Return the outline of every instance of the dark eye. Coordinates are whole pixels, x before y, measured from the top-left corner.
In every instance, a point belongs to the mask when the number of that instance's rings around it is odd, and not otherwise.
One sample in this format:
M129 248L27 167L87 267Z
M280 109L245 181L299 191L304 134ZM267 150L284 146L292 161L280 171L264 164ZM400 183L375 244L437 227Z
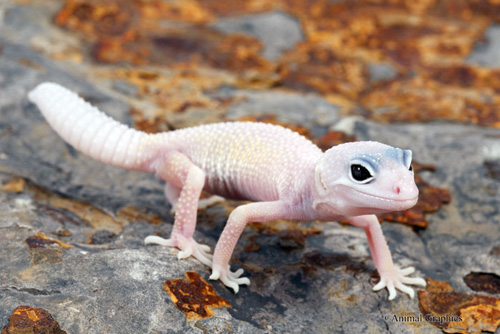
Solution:
M411 164L409 167L409 171L413 171L413 167Z
M354 164L352 165L351 166L351 174L354 180L361 182L366 181L367 181L373 177L369 171L363 166L358 164Z

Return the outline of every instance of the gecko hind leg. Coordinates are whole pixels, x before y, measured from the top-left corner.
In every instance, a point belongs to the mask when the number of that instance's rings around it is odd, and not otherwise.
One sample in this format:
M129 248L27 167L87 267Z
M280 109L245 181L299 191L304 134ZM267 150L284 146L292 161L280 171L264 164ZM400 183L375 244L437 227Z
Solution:
M181 190L167 183L165 187L165 194L168 201L171 205L170 213L175 215L177 208L177 204L180 193ZM222 197L217 195L211 195L209 198L199 199L198 204L198 210L206 209L206 208L226 200Z
M199 168L190 162L188 158L178 153L166 160L175 162L170 165L166 165L166 169L162 174L172 175L177 175L178 179L173 181L183 184L181 190L177 192L175 186L166 186L165 193L169 202L177 207L173 229L170 238L166 239L156 236L148 236L145 240L145 244L156 244L171 247L175 247L179 249L178 258L183 259L193 256L205 265L212 266L212 254L210 254L210 247L197 243L193 238L195 227L199 197L203 188L205 180L205 173Z

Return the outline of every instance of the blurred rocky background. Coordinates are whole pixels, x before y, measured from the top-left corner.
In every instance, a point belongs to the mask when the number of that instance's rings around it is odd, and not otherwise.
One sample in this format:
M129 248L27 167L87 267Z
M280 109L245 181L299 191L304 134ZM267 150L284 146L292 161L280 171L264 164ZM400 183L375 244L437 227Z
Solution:
M443 333L500 333L500 46L500 2L493 0L231 0L0 0L0 328L6 333ZM380 216L381 224L397 264L414 267L430 283L413 300L402 294L389 303L387 291L371 292L378 279L363 231L341 223L277 221L271 224L249 224L233 255L233 268L243 267L253 283L235 295L218 281L206 283L211 270L193 259L178 261L175 250L142 244L149 234L168 236L174 221L163 195L163 185L151 175L121 170L90 160L63 142L48 126L37 109L26 100L26 93L42 81L54 81L70 88L114 118L147 132L168 131L193 125L230 120L262 121L281 124L308 136L323 149L351 140L374 140L413 150L421 199L414 209ZM236 202L227 201L199 211L196 238L213 248Z

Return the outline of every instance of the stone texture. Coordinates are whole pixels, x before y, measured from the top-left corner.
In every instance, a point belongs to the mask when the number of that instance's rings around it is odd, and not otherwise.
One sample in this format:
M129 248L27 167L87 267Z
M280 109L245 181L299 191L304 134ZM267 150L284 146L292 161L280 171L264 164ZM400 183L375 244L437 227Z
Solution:
M484 37L484 41L478 43L472 53L469 55L468 60L469 63L489 67L500 68L500 25L494 24L487 29Z
M249 16L235 17L227 18L218 20L213 26L216 30L223 32L232 34L237 33L247 34L256 38L265 46L261 54L269 60L276 60L280 58L285 51L293 48L296 44L304 39L303 33L301 29L300 24L297 19L287 14L280 11L274 11L272 12Z
M210 270L193 259L178 261L174 250L142 244L144 237L156 233L168 236L174 220L164 199L162 184L151 175L119 170L91 160L68 146L50 129L34 106L27 102L26 93L42 80L56 81L76 91L107 113L127 124L137 123L149 111L160 120L171 119L156 110L164 108L158 97L170 93L164 87L172 87L183 93L191 104L181 104L173 119L173 127L197 123L200 115L212 122L252 115L275 115L280 121L307 127L314 136L322 136L329 128L346 129L360 140L376 140L412 149L416 160L436 166L435 172L423 172L420 176L433 186L450 189L452 201L427 217L430 223L426 229L414 230L408 226L386 223L382 226L397 264L415 266L419 275L449 283L456 293L476 295L463 280L470 272L500 275L500 192L500 130L433 119L430 123L377 123L364 118L370 114L361 108L352 108L352 95L340 97L334 94L280 88L274 75L224 72L217 88L207 83L213 72L195 66L134 68L131 76L117 76L125 71L119 64L104 66L92 62L92 46L73 33L56 27L52 20L63 5L58 1L31 2L10 0L0 4L0 328L6 326L13 311L21 304L46 310L65 332L76 333L440 333L441 329L424 321L415 323L394 320L393 316L401 313L420 314L419 301L400 294L395 301L389 302L386 290L376 293L371 290L377 279L362 230L336 223L278 222L271 227L253 224L246 229L233 256L234 268L243 267L253 283L235 295L219 282L208 282L232 307L214 308L214 317L188 321L163 289L165 281L185 277L185 272L194 271L207 280ZM226 202L199 212L196 238L213 247L234 204ZM287 14L269 9L267 13L240 13L235 17L218 18L218 22L230 22L224 28L226 34L241 32L241 21L258 18L294 20L290 13L297 13L301 1L296 1ZM395 80L395 73L407 73L403 63L394 64L390 59L374 59L366 79L376 85L387 80ZM493 67L498 65L488 49L476 48L468 59L483 59L481 65ZM287 242L286 231L297 231L299 242ZM341 62L343 58L331 57L326 64ZM493 32L488 43L495 45L497 37ZM253 36L266 46L266 41L260 34ZM343 6L342 1L333 1L331 6ZM301 11L303 19L309 11L305 6ZM286 45L291 48L296 42L293 38ZM280 43L274 52L284 52ZM403 9L393 9L385 11L389 14ZM344 114L355 115L346 121Z

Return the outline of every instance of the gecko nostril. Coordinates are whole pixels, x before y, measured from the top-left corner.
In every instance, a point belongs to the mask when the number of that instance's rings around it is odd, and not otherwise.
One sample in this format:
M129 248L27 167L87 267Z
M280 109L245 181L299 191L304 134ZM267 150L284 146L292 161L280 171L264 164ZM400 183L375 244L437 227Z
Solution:
M395 192L399 195L401 190L399 186L397 186L395 190Z

